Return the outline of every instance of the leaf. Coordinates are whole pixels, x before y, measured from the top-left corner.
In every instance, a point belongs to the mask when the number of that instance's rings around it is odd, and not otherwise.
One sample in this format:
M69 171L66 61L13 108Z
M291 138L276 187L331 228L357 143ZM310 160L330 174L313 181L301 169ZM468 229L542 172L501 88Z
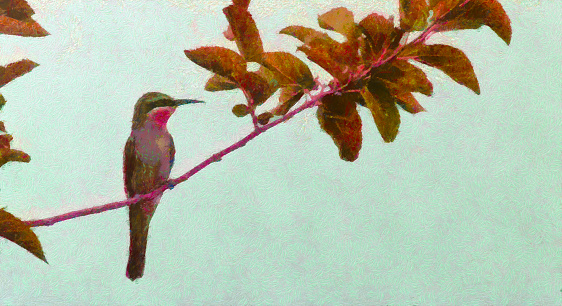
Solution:
M458 83L467 87L472 90L477 94L480 94L479 84L470 61L462 51L451 46L438 44L432 45L426 45L421 44L413 46L407 46L399 56L403 58L410 58L441 70Z
M246 9L249 7L250 0L233 0L233 4L237 6L242 7Z
M285 87L281 88L278 106L271 111L274 115L284 115L303 97L304 93L300 87L294 86Z
M358 157L359 152L362 144L362 134L361 130L362 126L361 120L356 108L356 101L352 100L353 95L348 95L344 94L340 95L331 94L323 97L317 111L317 115L321 128L330 135L339 150L340 158L346 161L355 161Z
M5 15L9 17L14 19L23 20L30 17L35 13L33 10L25 0L5 0L0 2L0 15ZM4 14L1 13L4 11Z
M304 88L311 89L314 85L314 80L311 72L307 65L302 62L298 57L286 52L267 52L263 54L261 63L275 74L280 83L279 85L288 85L299 84Z
M212 91L210 92L217 91L230 90L238 88L237 84L227 78L221 76L217 74L214 74L207 82L204 89L207 91Z
M451 13L446 15L439 23L438 31L443 31L469 29L477 29L484 25L489 27L508 45L510 44L512 33L511 22L507 14L500 3L496 0L471 0L463 6L459 6L452 10Z
M224 8L223 11L229 23L235 39L238 48L240 52L247 61L259 61L263 52L264 52L262 42L254 20L249 12L243 7L235 5L231 5Z
M288 26L280 31L279 33L295 37L305 44L310 44L311 41L319 39L324 41L328 41L331 44L337 42L330 37L325 33L320 32L313 29L301 26Z
M37 23L37 22L30 18L23 21L8 17L4 15L0 15L0 34L16 35L20 36L29 37L42 37L50 34Z
M9 134L3 134L1 135L0 136L0 149L9 149L10 147L10 142L12 141L13 137Z
M277 89L277 87L272 86L268 83L266 79L254 72L247 72L244 74L236 76L236 81L241 88L245 90L251 100L248 101L251 107L257 106L263 104Z
M7 163L8 162L26 162L26 163L30 162L30 156L26 153L18 150L10 149L0 149L0 167Z
M39 65L39 64L27 59L22 60L9 64L1 68L5 68L0 70L0 87L5 85L14 79L30 71Z
M386 86L390 89L393 94L409 92L419 92L430 97L433 92L433 87L426 75L421 69L411 64L406 60L394 60L372 70L372 76L376 77L384 81Z
M0 94L0 110L2 109L6 102L6 101L2 94ZM3 75L3 71L5 71L5 68L0 66L0 75Z
M0 121L0 131L4 132L5 134L6 132L6 131L5 127L4 122Z
M239 74L244 74L246 71L246 62L242 56L232 50L222 47L215 46L211 47L201 47L196 49L184 51L187 57L196 64L215 73L227 78L232 78Z
M43 252L40 241L30 227L21 220L2 209L0 209L0 236L1 236L17 244L46 263L48 263Z
M385 87L383 82L375 80L371 80L366 89L365 87L361 89L361 94L365 102L367 108L370 110L380 134L385 142L390 142L394 141L398 133L400 122L400 116L394 99L387 88Z
M236 104L232 109L233 114L238 117L243 117L249 114L250 111L247 105L241 104Z
M427 25L427 19L429 15L429 7L426 0L399 0L400 20L400 28L406 31L420 31L425 29Z
M425 111L425 110L419 103L413 95L414 94L407 92L409 93L402 93L396 96L395 95L396 101L396 103L402 107L402 108L410 113L414 114Z
M258 123L262 125L266 125L273 116L274 115L269 112L265 112L257 116Z
M322 28L335 31L345 36L349 40L353 40L357 38L359 34L357 27L354 21L353 13L346 8L342 7L338 7L331 10L323 14L318 17L319 26Z
M370 43L370 48L373 53L369 61L378 60L381 55L386 52L392 41L396 35L396 31L393 20L384 17L375 13L372 13L363 19L359 24L360 28L367 38Z

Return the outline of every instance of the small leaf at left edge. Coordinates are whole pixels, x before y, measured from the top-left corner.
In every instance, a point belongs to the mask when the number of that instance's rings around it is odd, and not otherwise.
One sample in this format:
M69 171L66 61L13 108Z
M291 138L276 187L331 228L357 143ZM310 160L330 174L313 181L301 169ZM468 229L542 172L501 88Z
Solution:
M0 167L7 163L8 162L26 162L26 163L30 162L30 156L26 153L22 151L11 149L7 149L3 148L5 149L0 149Z
M256 25L250 13L243 7L235 5L231 5L223 9L235 38L236 43L239 50L246 60L247 61L259 61L263 52L264 52L262 42Z
M27 59L22 60L9 64L1 68L5 68L0 70L0 87L5 85L14 79L30 71L39 65L39 64Z
M30 18L29 18L24 21L18 20L4 15L0 15L0 34L14 35L26 37L42 37L50 34L43 28L37 22Z
M429 7L426 0L399 0L400 12L400 28L406 31L420 31L425 29L427 25L427 19L429 15Z
M2 209L0 209L0 236L1 236L15 243L40 259L47 263L47 261L43 252L40 241L30 227L21 220Z
M321 127L325 132L329 134L338 148L340 157L343 160L351 162L357 160L362 144L362 126L361 119L356 108L356 101L349 98L355 95L337 95L331 94L322 98L322 102L319 106L317 112L317 117Z
M439 44L429 45L419 44L414 46L406 46L399 57L404 57L411 58L422 63L436 68L441 70L458 83L467 87L477 94L480 94L479 84L472 65L467 56L460 50L451 46Z
M6 101L2 94L0 94L0 111L6 103ZM0 67L0 74L2 74L2 72L5 68L4 67Z

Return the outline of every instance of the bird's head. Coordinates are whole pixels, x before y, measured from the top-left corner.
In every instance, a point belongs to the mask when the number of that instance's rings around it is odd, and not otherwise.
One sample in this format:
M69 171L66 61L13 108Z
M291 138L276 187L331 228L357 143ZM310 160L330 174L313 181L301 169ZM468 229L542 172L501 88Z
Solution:
M165 126L169 118L178 106L195 103L203 103L203 101L188 99L174 99L166 94L155 92L150 92L143 95L137 102L135 106L133 118L133 130L141 127L149 120L159 125Z

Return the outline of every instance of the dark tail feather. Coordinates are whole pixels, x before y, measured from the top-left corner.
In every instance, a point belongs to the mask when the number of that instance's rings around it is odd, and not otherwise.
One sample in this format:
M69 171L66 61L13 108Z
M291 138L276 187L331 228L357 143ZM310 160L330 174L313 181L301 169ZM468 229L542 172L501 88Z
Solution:
M145 256L147 244L147 240L150 218L151 216L140 205L147 204L142 201L129 206L130 237L130 245L126 276L132 281L143 276L145 261Z

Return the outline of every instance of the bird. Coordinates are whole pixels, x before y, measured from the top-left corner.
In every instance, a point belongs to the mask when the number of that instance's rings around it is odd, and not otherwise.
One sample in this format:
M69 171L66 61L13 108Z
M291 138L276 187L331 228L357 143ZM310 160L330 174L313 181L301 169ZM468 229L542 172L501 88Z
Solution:
M175 149L173 139L167 128L168 120L178 106L195 103L203 103L203 101L188 99L175 99L165 94L157 92L145 93L135 104L131 132L124 149L123 167L125 191L128 199L136 196L149 193L167 183L174 161ZM151 219L160 200L160 196L153 199L143 200L129 206L130 243L129 256L126 272L126 276L132 281L142 277L144 272L146 250L149 225Z

